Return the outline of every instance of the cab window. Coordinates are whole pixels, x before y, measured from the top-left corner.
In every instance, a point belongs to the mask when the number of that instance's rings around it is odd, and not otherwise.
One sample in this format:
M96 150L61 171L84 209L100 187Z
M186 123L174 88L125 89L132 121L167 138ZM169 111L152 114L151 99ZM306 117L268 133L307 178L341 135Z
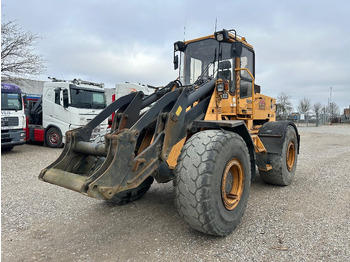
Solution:
M252 96L252 79L248 72L242 69L241 73L240 94L240 98L248 97ZM241 61L241 68L245 68L248 69L253 76L253 78L255 74L254 65L254 54L252 51L245 47L244 46L242 50Z
M57 88L55 90L55 104L61 105L60 104L60 90L61 89Z

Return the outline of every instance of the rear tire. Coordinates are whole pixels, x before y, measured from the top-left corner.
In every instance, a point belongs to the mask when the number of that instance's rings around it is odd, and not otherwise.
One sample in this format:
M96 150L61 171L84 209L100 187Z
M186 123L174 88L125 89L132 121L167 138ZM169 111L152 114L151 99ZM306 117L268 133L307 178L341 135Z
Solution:
M149 177L144 181L137 187L133 189L127 190L114 195L111 199L107 200L107 202L112 204L115 205L124 205L134 201L144 196L151 186L154 180L153 177Z
M250 165L250 159L247 146L243 139L236 133L218 130L207 130L195 134L188 140L182 150L178 164L175 170L175 204L180 215L189 225L191 228L204 233L216 236L225 236L231 233L239 223L245 211L249 194L251 174Z
M264 171L260 170L259 172L262 179L264 181L267 183L276 185L285 186L290 185L293 180L296 168L298 155L297 150L298 146L298 142L296 132L292 126L288 126L286 130L285 139L283 143L282 150L281 154L269 154L269 158L272 166L272 169L268 171Z
M58 128L54 127L50 127L48 131L47 130L45 136L46 144L51 148L58 148L62 147L62 136L61 132Z

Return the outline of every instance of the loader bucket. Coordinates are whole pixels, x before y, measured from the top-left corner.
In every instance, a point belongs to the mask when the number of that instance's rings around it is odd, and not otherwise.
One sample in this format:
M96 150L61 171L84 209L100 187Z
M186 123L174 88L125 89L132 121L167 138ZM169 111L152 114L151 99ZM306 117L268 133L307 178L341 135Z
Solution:
M203 116L209 101L209 95L196 106L196 110L184 110L191 104L211 91L215 85L213 80L191 94L189 88L181 87L175 81L170 83L162 89L149 96L144 98L142 92L132 93L115 101L83 128L67 131L66 136L66 143L62 153L56 161L41 171L38 179L76 191L85 195L99 199L111 199L114 195L126 190L134 189L150 176L155 174L161 163L166 161L173 146L186 136L187 126L200 116ZM97 144L89 141L92 130L115 111L116 113L112 125L111 132L105 135L105 144ZM140 113L142 109L157 101L147 112Z

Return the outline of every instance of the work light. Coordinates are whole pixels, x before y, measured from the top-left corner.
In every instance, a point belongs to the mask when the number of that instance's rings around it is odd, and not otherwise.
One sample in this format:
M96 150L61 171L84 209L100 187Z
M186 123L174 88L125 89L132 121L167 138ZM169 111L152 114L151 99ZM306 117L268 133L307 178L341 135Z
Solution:
M219 82L221 83L217 83L216 89L217 87L217 92L223 92L225 87L223 82Z
M185 47L185 43L181 41L177 41L179 42L175 42L174 45L174 50L177 51L184 51L186 46Z
M229 35L228 31L224 29L224 30L217 32L214 33L215 37L216 40L220 42L223 41L224 41L229 39Z

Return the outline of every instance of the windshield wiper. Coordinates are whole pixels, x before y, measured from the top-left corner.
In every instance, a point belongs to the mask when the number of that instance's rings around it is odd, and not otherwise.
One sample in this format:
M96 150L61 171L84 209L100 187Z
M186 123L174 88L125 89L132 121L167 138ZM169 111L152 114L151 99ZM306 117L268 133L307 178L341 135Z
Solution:
M194 85L199 84L199 85L205 82L206 81L211 79L211 77L207 74L209 70L209 67L215 62L209 62L205 69L204 69L202 73L197 79L194 83ZM204 76L207 75L209 76Z

